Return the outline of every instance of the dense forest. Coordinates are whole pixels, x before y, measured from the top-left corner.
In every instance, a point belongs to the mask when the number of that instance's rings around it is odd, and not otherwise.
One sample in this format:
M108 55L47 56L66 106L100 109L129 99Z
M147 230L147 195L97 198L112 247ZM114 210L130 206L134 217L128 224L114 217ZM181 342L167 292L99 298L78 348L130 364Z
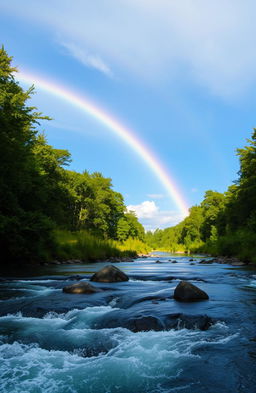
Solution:
M79 173L66 169L71 161L70 153L66 150L56 149L48 144L45 135L38 131L41 119L49 119L44 116L34 107L28 106L27 102L33 93L34 87L25 92L15 80L14 74L17 70L11 66L12 60L3 48L0 51L0 138L1 160L0 185L0 236L2 260L9 261L45 261L55 258L73 258L94 259L120 255L126 252L145 252L149 249L144 242L144 229L132 212L127 212L122 195L113 190L110 178L103 177L101 173L96 172L91 174L86 171Z
M251 139L247 139L247 146L236 150L240 163L240 169L238 173L238 178L228 189L225 193L221 193L210 190L206 191L204 198L200 205L191 207L189 212L189 216L176 226L153 232L147 232L146 237L147 243L154 249L161 249L173 251L200 252L207 253L214 255L237 256L246 262L252 261L256 262L256 130L254 128Z
M71 161L71 156L68 150L56 149L48 144L45 135L39 132L40 120L48 118L27 104L34 90L33 85L28 91L24 91L14 78L16 69L12 67L12 59L2 47L0 51L0 138L1 160L0 185L0 238L1 252L4 260L17 262L46 261L55 258L65 259L72 258L90 259L95 260L112 256L131 255L140 252L147 252L151 249L160 249L175 252L179 251L208 253L214 255L236 256L246 261L256 261L256 129L246 147L236 150L240 163L238 178L225 193L208 190L200 205L191 207L189 216L176 226L144 234L144 229L133 212L128 212L121 194L113 190L110 178L105 178L101 173L75 172L67 168Z

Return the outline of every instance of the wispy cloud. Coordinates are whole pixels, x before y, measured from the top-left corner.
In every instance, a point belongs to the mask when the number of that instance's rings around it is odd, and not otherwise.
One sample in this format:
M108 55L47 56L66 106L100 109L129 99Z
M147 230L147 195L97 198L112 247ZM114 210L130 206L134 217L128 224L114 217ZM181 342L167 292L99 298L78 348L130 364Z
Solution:
M61 44L68 52L68 53L87 67L93 68L107 75L112 77L113 75L110 69L107 65L102 59L102 58L97 55L93 54L87 52L85 48L82 48L75 44L70 42L61 42Z
M38 2L27 0L21 4L20 0L11 0L0 5L1 11L9 11L12 15L15 13L24 18L30 18L33 23L39 23L59 39L59 43L68 43L70 53L85 64L98 69L108 75L113 69L119 73L130 73L150 82L173 81L184 80L184 74L187 81L198 84L214 94L225 97L238 96L250 89L254 89L256 80L255 24L256 4L254 0L217 0L213 1L197 0L181 0L177 1L163 0L97 0L91 1L77 0L74 4L69 1L57 0L45 0L38 10Z
M154 230L158 228L164 228L175 225L182 220L181 214L176 211L169 211L162 210L158 207L154 201L145 201L140 204L136 205L131 205L127 206L127 210L135 212L138 218L145 228L147 230Z
M166 196L163 194L147 194L148 197L154 199L162 199Z

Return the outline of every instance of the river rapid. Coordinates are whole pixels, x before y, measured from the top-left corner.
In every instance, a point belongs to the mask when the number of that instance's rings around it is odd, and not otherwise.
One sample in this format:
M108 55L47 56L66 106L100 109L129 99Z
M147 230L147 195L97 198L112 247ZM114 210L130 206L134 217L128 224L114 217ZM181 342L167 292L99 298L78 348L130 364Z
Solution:
M63 286L74 284L79 279L88 281L93 273L108 263L48 266L32 272L16 272L16 277L2 277L0 285L0 357L1 393L139 393L167 393L171 392L194 393L256 393L256 328L256 272L253 268L235 267L217 264L205 265L199 263L200 257L194 257L193 266L189 257L161 254L161 256L114 264L131 278L128 282L104 284L92 283L105 291L88 295L62 293ZM179 302L173 299L173 291L180 280L187 280L207 292L210 300L189 303ZM145 317L156 317L162 327L147 331L131 331L127 321ZM196 317L206 315L212 318L213 323L208 330L200 330ZM176 328L166 330L165 319L171 315L177 322ZM184 318L190 322L186 325L182 322Z

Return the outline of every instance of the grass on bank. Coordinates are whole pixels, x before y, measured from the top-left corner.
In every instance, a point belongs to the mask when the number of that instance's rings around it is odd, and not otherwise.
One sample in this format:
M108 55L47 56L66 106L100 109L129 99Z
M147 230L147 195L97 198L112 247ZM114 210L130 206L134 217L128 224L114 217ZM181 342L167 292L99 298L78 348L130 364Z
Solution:
M137 254L149 252L150 250L148 246L140 240L131 238L122 243L117 241L106 239L101 239L93 235L86 231L73 232L62 230L56 230L54 233L55 245L56 243L55 257L62 260L75 259L80 259L84 261L88 260L93 261L106 259L110 257L136 257Z
M195 241L197 242L192 242L188 245L181 244L177 243L173 243L164 247L157 247L157 245L153 245L156 246L153 248L157 250L157 251L174 253L187 254L194 253L198 251L200 247L201 247L205 244L204 243L200 241Z
M151 250L151 248L146 244L142 241L138 239L130 237L123 242L114 241L114 244L119 251L125 252L130 251L135 252L138 254L148 254Z

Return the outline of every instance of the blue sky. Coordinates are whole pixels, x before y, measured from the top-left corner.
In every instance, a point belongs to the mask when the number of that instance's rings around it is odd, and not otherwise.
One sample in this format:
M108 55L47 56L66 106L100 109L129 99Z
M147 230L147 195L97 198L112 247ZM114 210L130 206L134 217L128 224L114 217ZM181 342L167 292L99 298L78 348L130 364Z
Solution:
M8 53L14 57L14 64L21 70L39 75L45 79L53 81L91 99L132 129L136 134L154 153L168 170L189 206L200 203L206 190L211 189L223 192L237 178L238 164L235 149L244 145L255 125L256 41L254 29L255 1L225 0L208 1L204 0L68 0L25 0L0 1L0 38ZM119 138L94 119L63 101L39 89L31 101L43 112L55 119L41 126L46 133L49 143L58 148L68 148L74 158L70 168L77 170L101 171L104 176L111 177L115 189L124 195L126 204L136 210L141 222L149 229L174 225L181 218L179 210L158 179L138 155Z

